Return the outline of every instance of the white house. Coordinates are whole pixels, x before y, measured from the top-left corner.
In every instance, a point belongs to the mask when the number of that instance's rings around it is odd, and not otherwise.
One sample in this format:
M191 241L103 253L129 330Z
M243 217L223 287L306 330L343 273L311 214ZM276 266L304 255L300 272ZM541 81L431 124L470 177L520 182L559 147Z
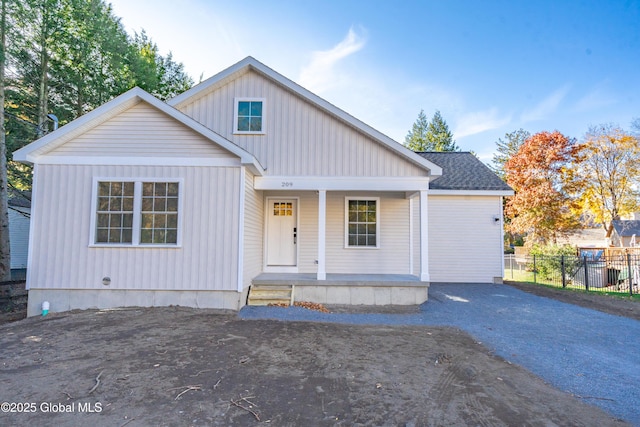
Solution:
M38 314L42 301L49 301L51 311L96 307L177 305L238 309L245 304L250 287L286 285L291 299L327 303L360 304L414 304L426 301L429 282L492 282L502 277L502 197L513 192L469 153L415 153L252 58L247 58L165 103L137 87L14 153L14 159L34 164L30 247L27 285L29 289L29 315Z
M11 260L12 279L24 279L24 272L27 267L30 218L30 194L27 192L21 192L9 189L8 210Z

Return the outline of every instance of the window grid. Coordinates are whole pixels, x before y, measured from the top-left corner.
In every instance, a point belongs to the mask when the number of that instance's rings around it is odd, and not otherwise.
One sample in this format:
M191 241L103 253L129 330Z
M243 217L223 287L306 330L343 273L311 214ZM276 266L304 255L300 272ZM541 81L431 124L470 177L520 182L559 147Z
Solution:
M347 246L352 247L377 247L377 200L348 200L348 223Z
M274 202L274 216L292 216L293 214L293 204L290 202Z
M177 225L178 203L178 183L152 182L153 183L145 182L142 186L141 232L140 237L140 243L145 244L173 244L177 243Z
M244 132L262 132L262 118L263 116L262 111L263 105L262 101L238 101L237 122L237 131Z
M98 201L96 228L96 243L131 243L132 239L134 206L134 182L100 182L98 188Z

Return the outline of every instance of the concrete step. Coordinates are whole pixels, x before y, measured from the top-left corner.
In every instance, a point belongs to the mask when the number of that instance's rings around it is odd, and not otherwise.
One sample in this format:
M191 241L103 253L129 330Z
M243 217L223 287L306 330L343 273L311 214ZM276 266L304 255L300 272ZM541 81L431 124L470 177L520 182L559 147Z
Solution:
M291 305L293 301L293 294L294 290L293 285L267 285L261 284L259 285L252 285L250 288L247 303L249 305L258 305L281 304Z

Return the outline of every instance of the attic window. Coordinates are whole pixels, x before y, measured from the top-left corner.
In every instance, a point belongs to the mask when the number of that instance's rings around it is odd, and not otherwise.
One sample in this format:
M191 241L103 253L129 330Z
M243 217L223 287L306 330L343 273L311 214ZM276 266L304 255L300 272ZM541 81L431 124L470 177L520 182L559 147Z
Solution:
M234 124L234 134L264 134L265 104L265 98L236 98L235 101Z

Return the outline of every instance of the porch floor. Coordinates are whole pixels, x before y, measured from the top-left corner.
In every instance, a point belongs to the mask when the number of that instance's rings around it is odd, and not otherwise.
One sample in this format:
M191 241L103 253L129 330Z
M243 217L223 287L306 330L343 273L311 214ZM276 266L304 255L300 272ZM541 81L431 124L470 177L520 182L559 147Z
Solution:
M391 274L340 274L326 273L326 280L317 280L316 273L261 273L252 280L253 284L276 285L281 285L283 284L301 286L379 286L387 287L392 286L414 286L421 287L428 286L428 282L421 282L418 277L413 275Z

